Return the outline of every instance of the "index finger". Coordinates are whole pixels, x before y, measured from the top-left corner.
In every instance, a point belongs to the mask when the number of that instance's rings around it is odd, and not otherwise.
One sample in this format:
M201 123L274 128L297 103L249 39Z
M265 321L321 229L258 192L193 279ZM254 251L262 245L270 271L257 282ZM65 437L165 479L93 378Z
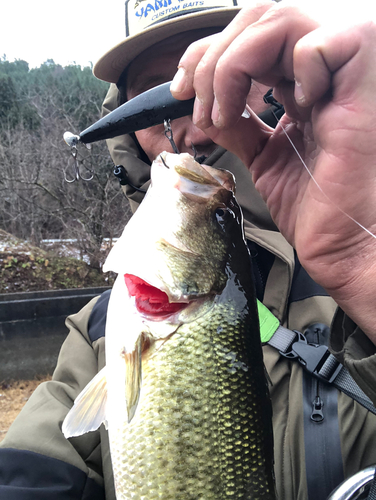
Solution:
M277 5L271 8L256 22L246 27L232 42L216 63L215 72L213 78L213 87L216 100L212 116L213 122L217 127L230 127L238 120L243 110L244 97L248 92L251 79L272 87L278 86L281 82L294 81L293 53L296 43L304 36L318 27L318 23L306 15L296 7Z
M186 99L191 98L195 93L200 105L204 108L203 119L196 122L200 127L205 128L211 125L210 113L214 98L213 79L216 68L217 61L236 37L249 25L258 20L275 2L268 0L264 0L254 4L252 8L242 9L232 22L224 29L222 33L194 43L185 52L180 61L178 66L179 70L173 81L171 91L175 98L180 99Z

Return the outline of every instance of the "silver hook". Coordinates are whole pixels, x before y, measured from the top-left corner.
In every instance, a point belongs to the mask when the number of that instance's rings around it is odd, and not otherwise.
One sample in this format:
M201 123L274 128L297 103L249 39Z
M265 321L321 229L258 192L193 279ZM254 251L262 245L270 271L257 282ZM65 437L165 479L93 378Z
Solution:
M169 141L174 152L174 153L178 154L180 153L173 139L173 135L171 125L171 121L169 118L168 120L164 120L164 133L166 137Z
M74 175L72 179L68 179L67 175L67 171L69 167L69 161L67 166L64 170L64 180L68 183L72 183L79 179L79 174L77 166L77 150L76 146L72 146L71 149L71 154L73 158L73 171Z
M80 163L77 158L78 153L77 146L77 142L71 145L71 154L73 158L72 172L73 174L72 178L68 178L67 171L69 167L69 162L64 171L64 180L68 183L72 183L80 180L87 181L91 181L94 176L94 172L89 168L84 165L82 161L81 162L82 166L89 172L91 173L91 176L85 177L82 172L80 167ZM89 150L91 149L89 146L85 145Z

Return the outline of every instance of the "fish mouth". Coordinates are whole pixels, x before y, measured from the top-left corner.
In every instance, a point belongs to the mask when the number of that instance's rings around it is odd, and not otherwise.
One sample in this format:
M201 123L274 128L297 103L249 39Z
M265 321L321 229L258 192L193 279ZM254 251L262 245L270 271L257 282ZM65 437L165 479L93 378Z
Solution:
M124 279L130 296L135 297L135 305L139 313L151 318L152 319L163 319L180 312L188 306L190 302L170 302L167 294L163 291L151 285L137 276L130 274L124 274Z
M233 175L228 171L201 164L194 160L192 156L187 153L183 153L178 155L166 152L162 152L156 159L154 163L160 166L174 171L178 175L174 179L175 183L174 187L178 189L182 194L188 198L208 200L218 192L223 191L235 193L235 183Z

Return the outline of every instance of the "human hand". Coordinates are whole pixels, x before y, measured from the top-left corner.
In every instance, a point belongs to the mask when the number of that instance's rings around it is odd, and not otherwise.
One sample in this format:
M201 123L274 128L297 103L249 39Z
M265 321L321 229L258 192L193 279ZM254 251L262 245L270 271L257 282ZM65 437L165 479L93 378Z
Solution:
M322 28L316 21L296 8L266 1L243 10L220 35L193 44L181 59L177 78L180 85L180 92L172 92L176 98L185 99L196 95L193 121L213 140L239 156L251 171L256 186L266 201L272 216L280 230L297 251L300 261L312 278L324 287L352 319L376 342L373 299L376 280L376 240L352 219L376 235L376 132L374 103L376 97L375 80L376 26L370 22L343 27ZM273 132L254 116L248 119L240 118L253 81L273 87L275 97L285 105L286 114ZM286 137L284 129L290 137L315 180L311 177Z

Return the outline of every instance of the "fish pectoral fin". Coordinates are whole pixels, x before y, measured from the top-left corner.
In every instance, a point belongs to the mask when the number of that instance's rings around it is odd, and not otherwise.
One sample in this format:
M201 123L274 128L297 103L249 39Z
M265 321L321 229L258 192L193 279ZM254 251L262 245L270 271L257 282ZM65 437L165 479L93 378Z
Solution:
M128 353L124 353L124 358L126 365L126 374L125 393L128 415L128 424L133 418L137 408L140 397L142 381L142 353L146 345L150 343L150 336L143 332L136 341L134 350Z
M65 418L62 427L62 432L66 438L78 436L94 430L98 429L102 422L106 422L107 383L106 378L106 368L104 367L87 385L77 397L73 406Z

